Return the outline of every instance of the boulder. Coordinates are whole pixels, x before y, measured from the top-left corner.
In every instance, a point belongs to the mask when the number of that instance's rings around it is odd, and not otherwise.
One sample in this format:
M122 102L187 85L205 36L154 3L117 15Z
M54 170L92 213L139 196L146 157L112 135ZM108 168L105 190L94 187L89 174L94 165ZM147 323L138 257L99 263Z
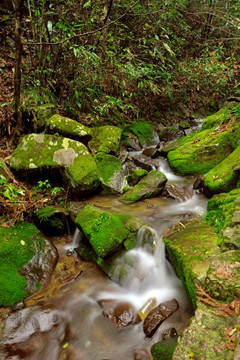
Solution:
M231 102L227 102L224 106L224 107L214 114L206 117L203 122L202 127L203 130L208 129L215 128L228 121L230 117L232 108L233 108L238 105L237 102L233 101Z
M96 189L99 184L96 163L88 151L85 145L76 141L58 136L39 134L30 134L23 137L14 152L10 161L11 168L19 175L33 174L37 175L45 173L45 177L51 177L51 173L57 175L59 182L59 175L61 175L64 183L68 185L75 194L80 195L86 194Z
M64 117L58 114L55 114L47 120L46 125L46 133L53 134L57 133L67 138L68 138L82 142L82 143L87 144L90 139L92 138L93 130L83 125L76 121L66 117Z
M135 236L137 231L143 224L142 220L130 215L110 213L88 203L77 215L75 222L77 226L81 229L98 258L102 259L116 252L120 247L129 250L135 246L136 239ZM100 259L99 263L101 263Z
M123 187L127 184L124 173L122 169L122 163L118 158L113 155L106 154L102 152L97 154L96 154L94 158L97 166L97 170L98 176L100 180L105 191L103 192L118 193L122 193Z
M161 192L163 190L167 180L166 176L162 173L155 170L152 170L138 182L139 183L132 188L128 190L125 194L120 197L120 200L126 202L134 202L155 196Z
M151 124L144 119L135 119L132 123L129 128L129 132L132 133L138 138L140 146L144 148L150 145L154 145L158 143L159 143L159 139L158 135L155 131L152 124Z
M106 125L98 128L95 128L93 133L93 137L91 141L90 141L88 145L92 153L95 154L99 152L103 152L109 154L116 154L119 148L122 130L119 128L114 126L110 126Z
M210 296L215 298L219 300L226 301L229 297L240 298L240 250L231 250L216 255L212 261L208 270L206 278L204 283L204 287Z
M56 109L54 105L52 104L44 104L39 106L33 107L30 110L30 111L33 117L33 122L35 122L36 131L37 130L43 130L46 124L47 119L49 119L56 111Z
M50 242L39 236L39 232L34 224L26 223L20 223L10 228L0 227L0 236L1 240L0 245L0 306L11 306L16 303L23 300L27 295L37 290L49 280L49 276L53 270L57 259L57 252Z
M232 131L216 132L212 129L208 129L202 131L193 133L178 140L168 146L163 148L164 151L168 152L168 159L171 167L175 172L183 175L190 174L205 174L227 157L234 149L233 144Z
M192 220L191 222L187 223L182 227L177 229L164 240L169 257L174 268L178 276L182 282L185 290L195 309L196 307L196 292L195 283L202 284L205 279L210 263L211 263L217 249L217 244L218 238L211 228L211 227L205 224L200 220Z
M211 170L207 174L205 178L204 185L205 190L207 193L214 194L226 192L230 191L237 187L237 185L240 180L240 145L236 149L221 162Z
M163 322L165 320L170 316L177 310L179 306L177 301L175 300L177 299L171 299L173 300L163 303L159 304L157 307L150 311L146 318L145 319L143 324L143 328L145 335L149 338L150 338L154 335L158 328Z
M159 167L159 163L156 159L152 159L142 153L143 154L132 154L130 157L138 167L140 167L146 170L147 171L151 171L151 170Z
M227 316L225 317L216 315L216 308L211 308L199 302L197 303L197 309L189 327L185 329L183 335L174 352L172 359L175 360L182 360L189 359L190 357L198 359L213 360L233 360L233 351L228 349L229 339L226 335L226 329L233 328L236 322L236 316Z

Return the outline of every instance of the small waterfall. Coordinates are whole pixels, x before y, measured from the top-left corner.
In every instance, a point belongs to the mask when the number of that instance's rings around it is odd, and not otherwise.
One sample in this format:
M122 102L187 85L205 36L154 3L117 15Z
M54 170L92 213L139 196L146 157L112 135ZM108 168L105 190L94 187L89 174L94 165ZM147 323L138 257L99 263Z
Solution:
M78 229L80 228L76 228L74 234L72 238L72 241L65 246L65 250L68 256L73 255L73 252L74 254L76 248L80 245L80 241L81 242L83 238L83 233Z
M112 285L114 290L110 295L108 291L104 292L101 291L98 295L98 299L117 299L118 301L129 302L138 310L151 296L157 298L158 304L162 302L170 300L174 297L178 299L180 294L179 302L181 302L181 283L175 274L170 264L165 257L165 246L161 238L153 228L145 226L139 230L137 238L137 246L133 249L127 252L122 258L118 259L113 277L113 279L116 283Z

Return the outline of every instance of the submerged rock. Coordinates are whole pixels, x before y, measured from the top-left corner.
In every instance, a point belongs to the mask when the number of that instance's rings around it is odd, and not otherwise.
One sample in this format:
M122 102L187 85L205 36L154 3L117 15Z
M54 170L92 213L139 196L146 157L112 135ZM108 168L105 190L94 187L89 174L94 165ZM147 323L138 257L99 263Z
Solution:
M163 322L165 320L170 316L177 310L179 306L177 301L175 300L177 299L173 299L173 300L163 303L157 306L157 307L150 311L150 312L145 319L143 325L143 329L146 336L150 338L154 335L158 328Z
M62 175L63 181L70 186L73 192L79 194L86 194L96 189L99 183L96 164L94 160L88 151L85 145L76 141L58 136L54 136L41 134L30 134L23 137L13 154L10 163L11 168L20 175L31 174L40 174L45 172L48 177L51 177L51 172L54 174Z
M93 137L91 141L90 141L88 145L92 153L95 154L99 152L101 152L109 154L116 154L119 148L122 130L120 128L113 126L106 126L108 125L97 128L95 128L93 133Z
M167 180L166 176L162 173L155 170L152 170L145 176L139 181L137 185L127 191L124 195L120 197L120 200L125 202L134 202L151 197L155 196L161 192L164 188L167 181Z
M102 308L103 314L106 317L110 319L114 328L127 326L131 324L135 321L136 317L136 311L134 307L129 303L125 302L123 303L119 303L114 300L100 300L99 302Z
M220 193L224 192L228 192L232 190L237 187L237 184L240 180L240 146L238 146L235 151L234 151L221 162L211 170L207 174L205 178L204 185L205 190L209 193L212 194Z
M57 133L67 138L68 138L82 142L82 143L87 144L90 139L91 139L93 134L93 130L83 125L76 121L66 117L64 117L58 114L55 114L47 120L46 125L46 133L53 134Z

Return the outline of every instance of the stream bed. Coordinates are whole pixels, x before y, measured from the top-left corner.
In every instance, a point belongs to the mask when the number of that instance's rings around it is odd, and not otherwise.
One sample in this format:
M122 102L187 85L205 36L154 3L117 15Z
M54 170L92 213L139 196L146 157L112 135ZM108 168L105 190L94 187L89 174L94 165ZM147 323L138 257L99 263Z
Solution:
M145 349L149 352L152 345L158 341L162 340L164 332L170 328L174 328L179 336L188 325L193 312L191 305L184 292L181 282L176 276L166 257L165 248L162 237L166 230L178 223L184 226L184 221L188 220L197 216L203 216L207 206L207 198L193 190L194 177L180 177L173 174L165 159L159 159L159 165L158 170L164 172L168 179L169 192L174 192L175 197L160 196L128 205L121 203L116 196L97 195L90 197L88 201L106 210L134 215L143 219L149 225L139 230L136 248L129 251L123 258L119 259L119 264L125 267L129 275L122 280L117 267L112 281L94 263L85 261L78 257L75 252L70 256L65 255L69 249L77 247L81 239L81 234L77 231L72 239L67 238L55 239L54 243L58 250L59 260L49 285L32 296L25 301L25 307L16 311L6 319L5 328L0 350L1 359L26 360L133 360L137 350ZM152 297L156 298L157 304L176 299L180 308L171 316L162 323L152 338L146 338L143 329L143 323L138 321L127 326L123 320L120 325L113 322L111 314L118 312L127 314L136 313L147 300ZM135 266L129 266L130 261L134 261Z

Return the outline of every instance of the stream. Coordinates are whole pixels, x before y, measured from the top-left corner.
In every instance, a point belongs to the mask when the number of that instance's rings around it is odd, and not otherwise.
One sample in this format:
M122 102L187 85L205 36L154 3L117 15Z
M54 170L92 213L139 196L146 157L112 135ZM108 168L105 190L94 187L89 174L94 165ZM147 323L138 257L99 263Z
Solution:
M176 276L170 264L166 258L164 244L161 239L165 231L177 223L183 226L185 221L195 217L204 215L207 205L207 198L193 190L194 177L180 177L173 174L165 158L157 158L159 165L157 170L164 172L168 179L167 185L170 193L175 194L172 198L163 195L128 205L121 203L116 196L96 195L87 200L93 204L107 210L134 215L143 219L149 225L142 228L138 233L136 247L119 260L119 265L124 265L128 272L128 276L122 280L117 266L112 280L108 279L106 275L94 264L78 258L75 253L71 256L66 256L66 252L77 247L82 238L81 233L76 231L70 243L66 243L66 238L54 241L59 253L59 263L56 269L58 273L68 267L67 261L74 264L77 274L71 282L62 282L60 288L54 287L54 273L53 279L49 285L26 301L26 307L16 311L6 319L2 343L4 347L4 354L1 359L28 360L133 360L135 351L142 349L150 351L151 345L163 339L163 332L173 326L180 335L188 325L190 318L193 314L192 308L184 292L181 282ZM179 309L171 316L162 323L152 338L146 338L143 329L143 323L141 322L125 326L124 321L120 327L112 321L111 316L104 316L103 312L108 315L122 307L135 313L152 297L157 298L157 304L168 301L174 298L178 301ZM128 265L133 261L135 266Z

